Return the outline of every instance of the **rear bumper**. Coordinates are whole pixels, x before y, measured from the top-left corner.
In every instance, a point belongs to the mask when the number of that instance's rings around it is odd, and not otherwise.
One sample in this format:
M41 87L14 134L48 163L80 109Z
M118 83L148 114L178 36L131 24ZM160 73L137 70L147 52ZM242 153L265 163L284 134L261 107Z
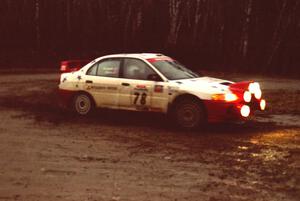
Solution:
M206 109L208 122L215 122L232 121L245 120L249 117L243 117L240 112L242 107L246 103L235 103L237 102L232 103L220 101L208 100L204 100L204 104ZM247 104L250 108L250 115L252 115L254 111L259 110L259 103L257 102L252 102L254 103Z

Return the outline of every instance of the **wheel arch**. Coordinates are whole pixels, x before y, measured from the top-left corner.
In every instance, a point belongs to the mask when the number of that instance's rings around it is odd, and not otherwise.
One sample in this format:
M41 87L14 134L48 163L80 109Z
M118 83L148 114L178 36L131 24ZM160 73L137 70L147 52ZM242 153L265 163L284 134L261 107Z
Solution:
M73 95L71 99L73 101L75 96L81 94L86 94L88 97L89 95L89 97L92 101L93 106L96 107L96 103L94 97L88 92L81 90L77 91L73 94Z
M177 104L181 101L189 99L187 100L194 100L200 104L204 111L207 118L207 107L206 109L204 102L203 104L203 100L195 95L188 93L183 93L185 94L180 94L176 96L173 100L171 104L169 104L168 109L168 113L171 113L174 109Z

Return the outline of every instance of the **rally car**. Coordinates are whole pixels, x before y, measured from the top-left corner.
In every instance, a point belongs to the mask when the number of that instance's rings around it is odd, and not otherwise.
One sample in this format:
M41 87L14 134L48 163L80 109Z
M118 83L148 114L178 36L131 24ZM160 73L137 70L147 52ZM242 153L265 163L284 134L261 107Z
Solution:
M67 106L79 115L88 115L96 108L106 108L138 111L157 112L168 114L171 118L178 126L189 129L197 127L207 122L215 122L233 120L244 120L256 110L265 110L266 102L262 97L262 93L259 83L251 81L237 82L239 83L200 75L190 70L175 60L165 55L159 54L139 53L141 54L120 54L104 56L96 59L92 61L76 72L65 73L61 74L59 89L63 105Z

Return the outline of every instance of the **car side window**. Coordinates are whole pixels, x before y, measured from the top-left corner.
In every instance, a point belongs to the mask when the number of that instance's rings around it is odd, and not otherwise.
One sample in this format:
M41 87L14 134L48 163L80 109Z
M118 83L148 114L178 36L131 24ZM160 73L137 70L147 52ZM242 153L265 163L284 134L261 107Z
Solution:
M126 59L128 58L124 59L123 72L123 78L132 79L144 80L148 80L150 74L151 75L156 74L153 69L152 69L144 62L140 60L136 59Z
M120 64L121 62L120 60L112 59L110 60L106 60L98 64L97 76L114 77L119 77Z
M119 77L120 66L121 60L119 59L106 59L108 60L101 61L95 64L87 71L87 75L101 76L108 77Z
M89 68L86 74L89 75L97 76L96 75L97 73L98 63L95 64L91 67Z

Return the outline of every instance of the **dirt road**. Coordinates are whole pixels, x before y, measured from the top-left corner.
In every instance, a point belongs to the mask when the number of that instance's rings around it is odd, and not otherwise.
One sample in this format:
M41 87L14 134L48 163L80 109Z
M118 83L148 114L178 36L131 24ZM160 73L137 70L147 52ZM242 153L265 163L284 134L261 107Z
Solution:
M99 111L92 117L80 119L60 110L57 106L56 90L58 79L58 74L23 74L19 75L0 75L0 200L49 201L62 200L89 201L162 200L201 200L206 201L240 200L295 201L300 199L300 89L300 81L267 78L260 80L270 103L268 112L246 123L209 125L200 131L194 132L184 132L173 129L161 115L110 111Z

